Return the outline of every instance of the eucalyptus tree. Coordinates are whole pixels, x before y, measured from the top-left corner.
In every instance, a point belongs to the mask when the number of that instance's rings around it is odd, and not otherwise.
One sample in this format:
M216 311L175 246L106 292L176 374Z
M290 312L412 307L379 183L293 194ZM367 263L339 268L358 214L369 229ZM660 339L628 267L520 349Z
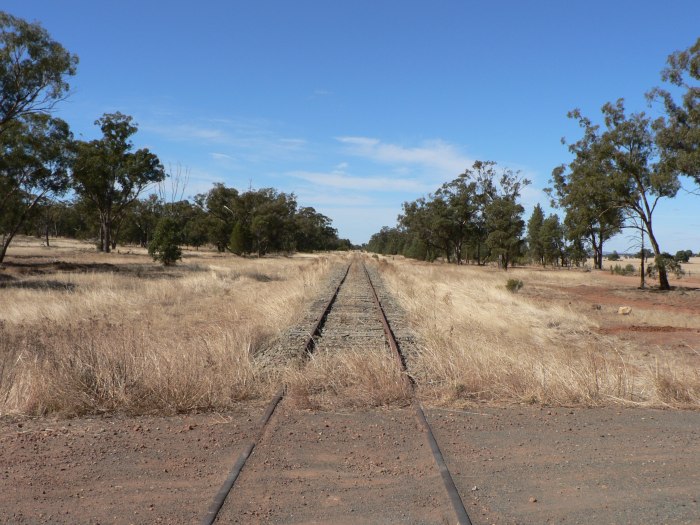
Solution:
M94 123L100 126L103 138L87 142L80 141L76 147L76 156L73 168L73 181L75 192L90 202L98 212L100 225L100 241L99 250L109 253L117 239L113 239L113 228L118 226L128 208L148 188L165 178L165 171L157 156L145 148L133 151L134 146L130 139L139 130L131 117L118 112L111 114L105 114Z
M435 198L442 199L441 206L444 210L442 229L449 238L449 244L453 254L455 262L459 265L463 263L464 249L474 232L474 221L478 210L477 193L477 183L470 179L470 170L450 182L444 184L436 191Z
M234 188L230 188L221 183L215 183L213 188L206 193L196 195L194 200L196 205L205 215L198 217L198 222L206 231L209 242L216 246L218 252L225 252L229 244L233 229L236 223L242 221L242 215L237 207L239 192Z
M643 112L626 116L623 100L619 99L615 104L608 103L602 107L606 128L602 138L612 170L614 194L618 207L631 217L639 220L652 246L658 271L660 290L670 290L666 269L667 258L662 252L653 228L654 213L658 203L662 198L674 198L681 187L677 170L665 169L663 161L659 162L650 120Z
M0 136L6 132L10 123L31 114L46 113L68 94L69 86L65 78L75 74L78 61L77 56L69 53L61 44L52 39L46 30L37 23L30 23L0 10Z
M500 175L497 182L493 176L488 179L483 179L482 185L485 189L484 193L491 199L484 209L485 224L487 233L486 243L491 252L491 256L497 256L502 269L506 270L516 257L522 255L524 244L523 235L525 223L522 217L524 210L523 206L518 203L522 188L530 184L529 180L521 176L519 172L505 168L500 171Z
M656 133L655 136L660 158L658 170L665 173L684 175L693 178L700 187L700 37L694 44L686 50L674 52L667 58L667 66L662 72L662 80L671 84L676 90L684 90L680 103L676 101L671 91L659 88L653 90L647 95L651 99L657 98L663 100L666 115L655 120L652 125Z
M332 227L332 222L330 218L318 212L312 207L303 207L298 209L294 219L295 235L294 233L295 246L298 251L307 252L318 250L325 250L332 249L337 243L337 230Z
M553 170L550 182L554 186L547 190L554 206L564 208L566 212L564 220L569 236L573 238L585 238L592 248L595 269L602 269L604 243L620 231L623 223L623 213L616 199L616 179L612 177L613 167L610 161L608 146L603 142L599 126L594 124L577 109L568 113L568 117L577 120L583 131L583 137L568 148L574 157L569 166L559 166Z
M523 245L522 236L525 224L522 215L525 209L514 198L504 195L500 195L491 201L486 207L485 214L488 233L486 244L490 248L492 256L496 256L501 267L506 271L515 258L521 254Z
M447 238L440 230L444 218L439 215L444 211L443 200L437 203L422 197L414 201L403 203L403 213L398 216L399 227L411 238L410 247L417 248L421 252L425 252L425 258L432 260L442 253L449 259L451 252ZM414 242L416 238L420 239L424 245L425 250L421 250Z
M42 203L66 192L68 188L72 136L68 126L64 121L50 117L45 114L31 114L7 124L4 131L0 136L0 237L0 263L3 261L8 248L14 236Z
M564 228L556 214L550 214L543 222L540 231L540 245L542 248L543 258L544 264L559 265L565 266L567 255L566 245L564 237Z
M297 205L295 195L277 191L273 188L265 188L247 192L241 196L241 200L246 203L249 214L249 226L253 241L254 249L260 257L268 252L281 251L294 251L294 222Z
M527 235L528 251L530 256L533 261L544 266L545 262L544 250L541 236L541 232L544 221L544 214L541 206L538 203L535 207L527 225Z

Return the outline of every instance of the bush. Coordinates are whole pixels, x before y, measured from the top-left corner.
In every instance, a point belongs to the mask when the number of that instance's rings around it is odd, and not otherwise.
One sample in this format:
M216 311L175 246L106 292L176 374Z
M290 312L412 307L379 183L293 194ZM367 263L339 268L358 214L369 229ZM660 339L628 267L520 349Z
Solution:
M674 257L674 260L679 263L688 263L690 259L693 255L692 250L679 250Z
M636 274L636 269L632 264L628 264L623 267L617 263L614 267L611 267L611 274L627 276Z
M511 293L515 293L519 291L524 285L523 281L518 279L514 279L512 278L507 280L507 282L505 286L507 290L511 292Z
M607 259L610 261L616 261L620 260L620 258L619 254L615 251L613 251L612 254L608 255Z
M157 224L153 238L149 244L148 253L152 256L154 261L158 261L167 266L172 265L182 258L182 253L180 247L182 240L182 229L176 220L170 217L163 217Z
M681 263L669 254L664 252L659 256L655 258L655 263L650 264L647 268L647 275L652 278L655 278L658 274L659 267L665 267L667 271L675 274L677 278L681 278L685 273L681 266Z

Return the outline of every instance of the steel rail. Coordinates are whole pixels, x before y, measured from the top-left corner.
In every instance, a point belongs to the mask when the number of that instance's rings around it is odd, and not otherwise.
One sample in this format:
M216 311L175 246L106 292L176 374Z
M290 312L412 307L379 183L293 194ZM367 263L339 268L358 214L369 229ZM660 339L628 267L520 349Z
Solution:
M407 370L404 356L401 352L385 313L382 305L368 271L366 265L362 263L365 274L369 283L375 305L384 330L386 338L393 353L404 373L403 377L414 394L412 400L416 418L425 435L436 463L455 514L460 525L472 525L471 521L447 466L442 453L437 442L420 403L415 395L415 382L409 375Z
M217 518L219 513L242 470L247 460L262 437L274 412L286 393L286 386L281 386L269 403L258 425L258 432L248 441L235 462L227 478L222 485L201 522L201 525L213 525ZM304 346L307 355L313 352L315 344L314 338L320 330L336 298L341 287L348 275L352 262L348 266L330 298L317 318L308 336Z

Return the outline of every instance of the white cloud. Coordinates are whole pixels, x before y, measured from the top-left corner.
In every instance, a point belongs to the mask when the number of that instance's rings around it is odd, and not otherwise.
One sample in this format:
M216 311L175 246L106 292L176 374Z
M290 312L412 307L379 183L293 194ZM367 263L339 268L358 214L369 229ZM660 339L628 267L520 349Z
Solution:
M213 159L218 160L234 160L234 157L231 156L226 154L214 152L210 153L210 155Z
M305 155L308 142L302 138L281 136L269 122L246 119L237 120L221 118L219 119L199 119L193 122L149 122L141 128L173 142L197 143L217 150L210 155L217 160L223 160L227 156L231 159L256 163L270 159L285 160Z
M474 161L462 153L454 146L439 139L427 141L416 147L409 147L383 142L377 138L353 136L336 137L339 142L347 147L346 153L371 160L383 164L403 168L414 166L428 172L435 178L441 180L449 180L464 172L466 168L471 166Z
M288 175L317 185L335 188L362 191L410 192L415 192L419 193L433 190L432 186L416 180L406 179L395 179L387 177L360 177L350 176L338 171L334 171L330 173L303 171L288 172Z

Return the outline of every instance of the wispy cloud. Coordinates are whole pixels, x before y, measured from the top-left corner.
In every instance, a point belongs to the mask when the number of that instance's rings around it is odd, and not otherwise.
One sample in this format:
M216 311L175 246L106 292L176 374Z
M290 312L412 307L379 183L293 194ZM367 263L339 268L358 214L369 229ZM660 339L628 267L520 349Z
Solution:
M143 130L173 142L197 143L215 150L211 157L219 161L225 158L257 162L269 159L287 159L306 154L307 142L304 138L284 136L274 129L273 125L264 121L245 119L238 120L232 119L219 118L215 119L201 119L191 122L156 121L147 122L142 126Z
M223 153L213 152L209 154L213 159L218 160L232 160L235 158L231 156Z
M432 185L428 185L418 180L404 179L397 179L386 177L361 177L351 176L335 171L329 172L292 171L287 175L321 186L348 190L365 191L406 192L415 192L419 193L433 190Z
M346 153L386 165L392 166L405 171L413 167L432 174L438 179L447 180L455 177L473 164L473 160L462 153L454 146L439 139L422 142L419 146L411 147L383 142L376 138L356 136L342 136L335 139L346 147Z

